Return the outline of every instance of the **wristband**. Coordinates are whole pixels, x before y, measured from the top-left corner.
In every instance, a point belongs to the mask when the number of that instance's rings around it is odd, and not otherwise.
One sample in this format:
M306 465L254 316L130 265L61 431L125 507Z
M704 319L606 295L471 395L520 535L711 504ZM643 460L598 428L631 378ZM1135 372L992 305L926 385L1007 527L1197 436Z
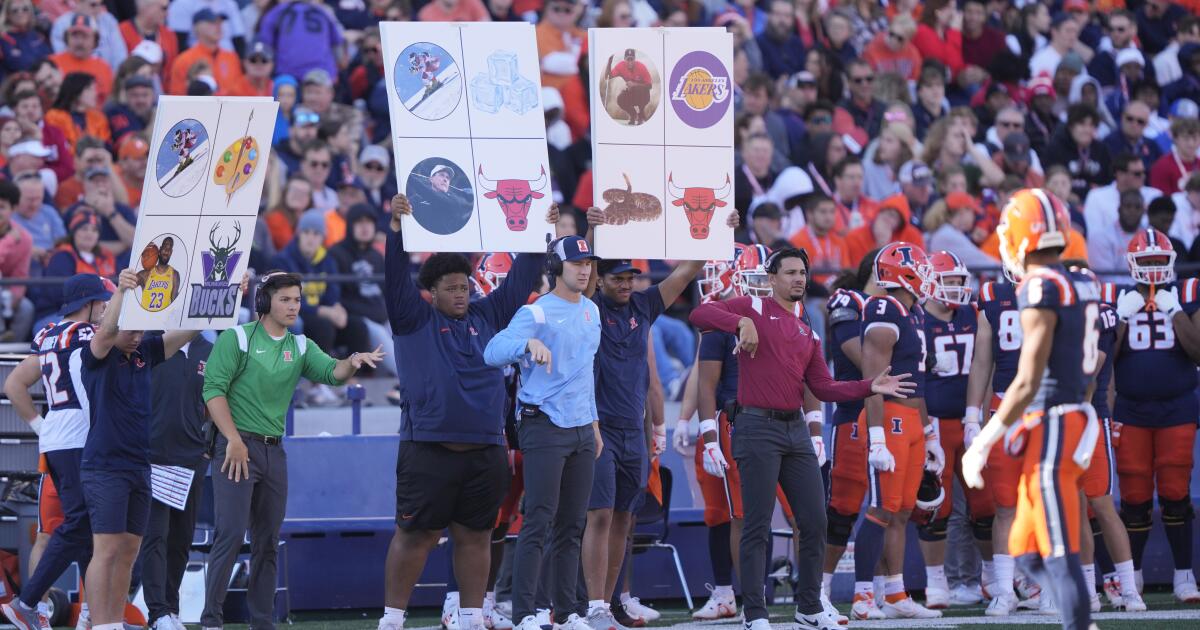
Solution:
M28 421L29 427L35 434L40 435L40 428L44 421L43 416L39 415L34 418Z
M963 421L965 423L979 423L981 419L981 411L979 407L967 406Z
M988 422L982 429L979 435L975 439L972 444L972 448L979 447L981 451L985 453L989 452L992 446L1001 439L1006 430L1005 424L994 420Z
M699 425L699 432L702 434L707 431L717 432L718 428L717 421L714 419L707 419L701 421Z
M887 442L884 433L884 428L880 426L872 426L868 428L869 438L869 444L881 444Z
M824 425L825 420L823 411L819 410L805 412L805 419L807 423L814 423Z

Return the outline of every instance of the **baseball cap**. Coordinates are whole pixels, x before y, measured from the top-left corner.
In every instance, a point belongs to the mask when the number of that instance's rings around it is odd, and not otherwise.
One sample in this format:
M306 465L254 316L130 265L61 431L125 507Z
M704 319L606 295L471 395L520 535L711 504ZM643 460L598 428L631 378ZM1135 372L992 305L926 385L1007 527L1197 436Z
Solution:
M1118 52L1115 59L1115 65L1119 68L1129 63L1135 63L1140 66L1145 67L1145 59L1143 55L1139 50L1132 48L1125 48Z
M94 301L106 301L112 296L112 292L106 288L104 281L100 276L93 274L76 274L68 279L63 285L63 302L57 314L66 315L78 310L83 306Z
M89 16L77 13L71 15L67 31L69 33L75 31L97 32L95 21Z
M1003 142L1003 149L1004 157L1007 162L1030 161L1030 153L1031 147L1030 140L1024 132L1014 132L1007 135Z
M949 194L944 198L948 209L952 211L963 209L971 209L977 212L980 210L977 200L972 196L966 193L957 191Z
M123 159L129 157L137 158L146 157L149 152L149 145L144 139L134 134L127 134L118 144L118 159Z
M1054 88L1052 79L1048 76L1040 75L1030 81L1028 88L1030 92L1031 96L1046 96L1055 97L1056 93Z
M302 85L308 85L313 84L328 87L333 87L333 81L328 72L323 69L318 68L310 70L303 75Z
M927 184L932 182L933 178L932 172L927 165L920 161L916 160L910 160L902 165L899 171L898 178L901 183L908 184Z
M619 259L613 260L605 259L598 262L598 271L600 275L612 275L630 272L640 275L643 271L633 264L633 261L629 259Z
M138 57L151 64L160 64L163 60L163 52L161 47L158 43L148 40L142 40L131 50L131 55Z
M297 233L303 231L312 231L317 232L323 235L326 233L326 224L324 215L320 210L314 209L310 209L303 214L299 220L296 231Z
M365 164L372 162L376 162L382 164L386 169L390 164L390 157L388 151L379 145L370 144L363 148L359 158L360 163Z
M140 87L154 89L154 81L148 77L139 75L135 75L126 79L123 85L124 89L127 90Z
M81 226L88 224L99 227L100 223L99 217L91 207L86 205L79 205L69 214L70 218L68 222L68 232L72 234Z
M256 57L262 57L269 61L274 59L273 51L269 45L260 41L254 43L246 54L246 58L249 59Z
M1200 106L1190 99L1183 98L1175 101L1171 106L1168 113L1169 117L1195 118L1200 116Z
M558 255L559 259L566 262L575 262L585 260L598 260L599 258L590 251L590 247L586 240L578 236L568 236L556 241L553 248L553 252Z
M1084 62L1082 58L1079 54L1072 50L1067 52L1062 58L1056 69L1063 69L1076 74L1083 72L1084 68Z
M1078 11L1086 12L1091 10L1087 0L1065 0L1063 4L1063 9L1065 12Z
M789 89L793 89L802 85L816 85L816 77L810 72L805 70L794 73L790 76L787 82L787 86Z
M436 176L439 172L443 171L447 172L452 179L454 175L454 170L450 166L443 164L436 164L430 172L430 177Z
M320 116L312 110L302 106L294 108L292 124L296 126L315 125L320 122Z
M52 153L50 149L37 140L30 140L18 143L10 147L8 154L11 157L22 155L28 155L43 158L49 157Z
M201 9L192 15L192 25L202 22L210 22L227 19L226 18L225 14L215 12L211 9L206 7Z

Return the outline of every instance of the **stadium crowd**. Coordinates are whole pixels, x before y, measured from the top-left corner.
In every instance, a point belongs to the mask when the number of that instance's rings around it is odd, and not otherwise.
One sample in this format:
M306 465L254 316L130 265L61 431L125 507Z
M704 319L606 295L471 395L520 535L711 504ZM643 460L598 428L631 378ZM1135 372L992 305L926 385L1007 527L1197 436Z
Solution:
M878 252L909 242L953 261L948 270L999 278L1004 242L997 230L1009 201L1023 189L1044 189L1064 211L1062 259L1089 265L1102 280L1138 279L1137 252L1172 250L1170 279L1200 276L1200 2L1156 0L826 2L822 0L606 0L598 5L569 0L342 0L253 0L6 0L0 20L0 278L59 277L64 283L0 284L0 342L26 342L49 332L64 314L95 320L89 367L122 377L105 357L110 348L167 361L188 339L131 342L90 309L112 291L86 284L82 273L112 278L123 291L136 281L117 274L128 267L159 95L274 96L281 104L250 261L251 269L360 277L356 282L312 281L277 275L244 294L268 332L289 330L341 361L310 350L308 403L341 405L340 384L361 367L400 377L390 397L413 408L424 352L448 349L420 336L448 320L471 322L470 336L485 332L488 365L504 366L527 354L548 364L552 345L516 344L511 330L531 323L522 301L541 286L542 268L502 254L472 257L471 263L409 255L395 237L408 202L396 195L379 22L521 20L535 22L558 236L545 271L557 280L553 309L571 308L583 292L628 328L614 351L607 328L599 341L591 416L620 419L595 430L556 418L553 404L531 404L562 383L532 381L517 399L523 418L553 420L527 439L561 442L567 430L588 446L562 452L575 474L552 472L587 519L562 529L549 497L536 495L532 534L521 538L508 621L497 606L487 569L448 606L447 626L505 628L542 615L546 585L534 591L542 546L582 560L580 615L558 609L555 620L572 630L615 628L653 616L618 580L630 520L650 468L637 460L667 447L660 397L684 400L710 422L722 405L707 400L719 379L696 370L697 337L686 316L696 305L734 290L732 265L705 268L711 293L691 289L702 264L602 260L591 283L576 267L593 259L582 236L605 219L592 205L586 27L721 26L734 34L735 171L732 222L742 248L736 271L765 285L803 258L806 284L787 297L814 332L839 323L835 301L848 286L866 292ZM455 545L478 553L487 514L456 512L401 524L401 505L423 500L398 488L398 530L388 556L388 607L379 628L402 628L411 585L428 551L428 533L450 524ZM239 432L258 450L280 445L274 424L243 425L236 382L246 371L232 344L253 345L257 325L221 337L212 351L228 363L219 386L204 382L204 401L230 398L218 422L226 465L277 491L278 471L261 470L264 449L249 460ZM1133 568L1145 543L1155 489L1139 487L1143 501L1122 508L1133 560L1115 551L1101 581L1109 597L1136 611ZM887 574L873 587L868 572L854 618L926 615ZM225 527L277 535L283 504L255 505L230 483L226 498L245 509ZM406 443L451 441L502 447L506 437L484 428L448 435L417 412ZM926 530L928 576L950 604L971 599L981 577L958 583L953 600L941 565L931 558L946 533ZM1182 307L1151 291L1139 305L1112 299L1123 322L1151 301L1169 316L1195 313L1195 285L1183 285ZM710 524L715 573L728 575L730 550L729 515ZM1176 598L1200 602L1190 569L1190 537L1186 553L1176 549ZM734 616L732 581L726 576L700 613L711 618ZM869 371L854 358L857 385L838 392L896 394L903 383L861 380ZM675 444L717 478L716 457L708 445L689 450L685 421ZM998 602L1037 594L1014 572L1010 556ZM598 494L578 460L594 455L611 483ZM1170 490L1163 520L1190 526L1191 513ZM177 600L151 611L166 629L177 618ZM571 580L559 575L555 601L575 596ZM754 496L754 532L770 498L761 491ZM986 384L962 401L979 416ZM253 627L270 627L270 604L259 604ZM11 618L37 620L34 596ZM766 287L743 281L737 291L758 300ZM830 614L815 596L800 602L812 615ZM272 310L294 290L297 296L286 318ZM1000 575L988 549L981 579ZM981 544L993 539L990 519L974 535ZM826 552L826 584L841 552ZM397 468L398 480L419 481L419 471ZM492 292L519 275L521 291ZM871 514L882 528L899 508ZM127 540L111 556L132 563ZM696 308L709 330L722 318ZM220 613L207 610L204 626L220 627ZM648 435L641 428L644 412L657 416ZM594 331L566 330L590 344ZM474 285L447 286L462 272ZM816 399L804 401L804 411L820 413ZM755 572L764 558L741 558ZM111 624L115 606L96 612ZM754 601L746 620L762 621ZM1190 354L1192 335L1178 332Z

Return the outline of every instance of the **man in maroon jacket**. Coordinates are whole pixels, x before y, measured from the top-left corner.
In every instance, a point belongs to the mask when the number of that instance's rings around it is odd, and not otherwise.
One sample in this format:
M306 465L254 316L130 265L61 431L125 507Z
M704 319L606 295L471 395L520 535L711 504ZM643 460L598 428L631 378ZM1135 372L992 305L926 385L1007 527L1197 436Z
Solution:
M774 505L776 484L780 484L794 513L806 515L797 521L801 531L797 554L798 579L795 592L797 629L838 629L836 617L824 609L820 601L821 559L826 531L824 487L802 408L805 387L824 402L843 402L880 394L902 397L914 390L908 374L890 375L887 369L870 380L834 382L825 362L817 336L801 319L809 266L807 254L802 249L784 248L774 253L765 263L773 294L772 298L744 297L701 305L691 313L690 321L699 328L737 333L739 378L732 452L740 470L745 520L740 546L743 576L765 575L766 549L770 542L770 521ZM763 589L744 588L746 630L770 630ZM724 458L719 449L705 455L724 465Z

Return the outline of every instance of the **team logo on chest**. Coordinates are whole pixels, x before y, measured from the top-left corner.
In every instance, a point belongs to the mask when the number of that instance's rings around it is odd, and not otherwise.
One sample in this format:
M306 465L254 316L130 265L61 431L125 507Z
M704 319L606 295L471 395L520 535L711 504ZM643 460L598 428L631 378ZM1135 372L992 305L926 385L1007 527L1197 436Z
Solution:
M284 362L292 362L293 360L292 352L289 350L283 350L283 358Z
M636 318L631 316L630 321L629 319L630 330L636 329L638 327L638 323L636 319Z

